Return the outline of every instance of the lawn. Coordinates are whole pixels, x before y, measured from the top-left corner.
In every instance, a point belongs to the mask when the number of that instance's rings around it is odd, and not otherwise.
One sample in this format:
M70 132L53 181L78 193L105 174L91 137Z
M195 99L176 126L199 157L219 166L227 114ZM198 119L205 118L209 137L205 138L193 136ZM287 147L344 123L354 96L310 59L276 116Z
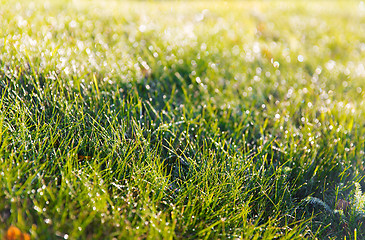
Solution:
M365 239L364 153L365 149L365 3L357 1L303 1L129 2L112 0L16 1L0 0L0 238L11 239L8 229L16 227L33 239L328 239Z

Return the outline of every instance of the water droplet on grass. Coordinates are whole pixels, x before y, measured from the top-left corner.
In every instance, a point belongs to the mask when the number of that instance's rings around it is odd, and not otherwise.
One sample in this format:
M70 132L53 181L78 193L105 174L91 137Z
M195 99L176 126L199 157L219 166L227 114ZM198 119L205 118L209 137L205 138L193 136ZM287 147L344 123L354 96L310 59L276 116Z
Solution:
M146 25L140 25L139 28L140 33L141 32L145 32L147 28Z

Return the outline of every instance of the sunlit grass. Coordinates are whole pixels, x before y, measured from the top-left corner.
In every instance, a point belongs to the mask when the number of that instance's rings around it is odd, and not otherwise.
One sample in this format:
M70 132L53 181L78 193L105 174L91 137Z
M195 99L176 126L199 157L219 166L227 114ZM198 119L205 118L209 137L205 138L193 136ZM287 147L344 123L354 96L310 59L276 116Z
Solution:
M365 5L356 1L230 2L187 2L55 1L23 1L19 3L5 1L0 6L0 127L0 234L4 236L11 225L35 239L127 239L131 238L164 239L204 238L209 239L271 239L275 238L290 239L316 238L323 239L364 239L364 196L363 192L365 115L363 80L365 76Z

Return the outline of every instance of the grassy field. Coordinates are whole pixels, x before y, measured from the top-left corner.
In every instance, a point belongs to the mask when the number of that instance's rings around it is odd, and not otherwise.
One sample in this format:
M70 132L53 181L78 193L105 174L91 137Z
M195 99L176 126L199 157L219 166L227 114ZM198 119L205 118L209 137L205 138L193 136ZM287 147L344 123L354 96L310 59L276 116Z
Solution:
M364 153L365 149L365 3L356 1L185 2L135 2L86 0L76 1L8 1L0 0L0 237L6 238L7 230L12 224L35 239L342 239L365 239Z

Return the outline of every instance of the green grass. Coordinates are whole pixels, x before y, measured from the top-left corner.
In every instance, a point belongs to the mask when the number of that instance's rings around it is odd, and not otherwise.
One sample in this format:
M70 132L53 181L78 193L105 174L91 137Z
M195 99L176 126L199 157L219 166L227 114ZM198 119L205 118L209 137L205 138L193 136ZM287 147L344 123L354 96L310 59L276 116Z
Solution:
M35 1L0 1L0 237L10 225L15 225L35 239L269 239L365 239L364 151L365 121L364 89L365 65L365 5L356 1L232 2L179 2L66 1ZM350 205L342 210L338 204L342 199Z

